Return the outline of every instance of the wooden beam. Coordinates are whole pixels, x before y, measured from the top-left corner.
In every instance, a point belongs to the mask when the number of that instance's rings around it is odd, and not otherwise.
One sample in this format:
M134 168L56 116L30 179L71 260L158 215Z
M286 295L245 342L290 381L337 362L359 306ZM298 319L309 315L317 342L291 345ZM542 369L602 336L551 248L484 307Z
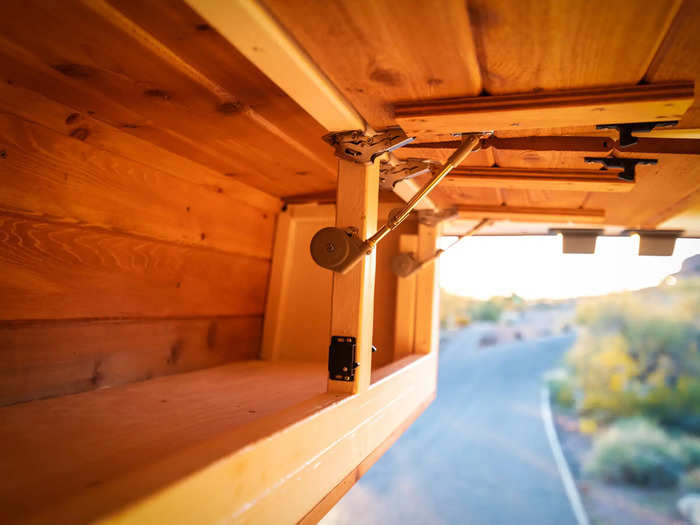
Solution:
M555 223L562 222L599 223L603 222L605 218L605 211L594 209L568 208L564 209L558 208L546 208L501 206L458 205L457 210L460 219L481 219L485 218L497 220L508 220L516 222L551 222Z
M318 122L329 131L369 130L365 120L325 74L268 11L257 0L239 0L232 2L222 2L218 0L186 0L188 4L211 24L232 44ZM406 181L396 185L394 192L407 202L419 188L414 181ZM419 209L436 209L435 204L428 198L424 198Z
M329 393L313 395L325 367L305 364L250 362L144 382L136 386L104 390L63 399L4 408L0 422L0 434L12 448L12 454L2 457L13 476L1 487L4 500L12 504L4 511L16 521L75 523L101 522L117 524L152 523L186 524L247 523L294 523L300 520L425 403L433 398L436 386L437 355L405 358L400 369L373 383L365 394L351 397ZM99 430L77 440L75 421L100 421ZM62 423L51 432L36 433L37 428L58 417ZM215 397L204 402L214 379ZM124 411L123 406L142 406L149 409ZM49 482L64 477L64 484Z
M620 180L616 171L561 169L530 169L493 167L485 168L477 168L457 167L443 181L441 185L446 188L453 187L471 187L538 190L561 190L591 192L630 192L634 187L636 183Z
M582 126L612 123L659 121L679 119L692 104L694 97L694 84L690 82L583 89L509 95L438 99L419 102L401 102L394 105L396 120L408 134L419 136L431 136L462 132Z
M346 274L333 273L333 288L331 306L331 336L348 336L356 338L356 360L359 364L353 382L329 380L329 392L359 393L369 388L371 368L375 264L376 252L374 251L365 257ZM379 162L375 162L370 165L362 165L339 159L338 188L336 210L336 227L344 229L352 227L357 229L357 235L362 239L366 239L377 231Z
M315 119L329 131L364 130L366 125L363 119L320 69L260 3L254 0L239 0L232 2L222 2L218 0L186 0L188 4L204 18L223 36Z
M308 514L298 522L298 525L316 525L342 498L363 475L380 459L383 454L389 450L398 439L418 418L435 399L435 394L421 403L405 421L398 426L384 442L372 452L319 502Z
M610 154L615 149L626 152L662 154L675 154L700 155L700 139L684 138L654 138L638 137L638 142L633 145L620 148L616 139L605 136L525 136L521 137L490 137L484 145L498 150L584 152L594 152L604 154ZM413 142L403 147L409 149L434 150L446 152L459 146L460 141L453 140L441 141Z
M394 360L413 354L416 315L416 274L414 273L404 278L396 277L397 281L394 344ZM417 257L418 241L417 235L400 235L398 253L410 253Z
M427 264L416 272L416 297L414 339L414 354L425 354L433 352L437 352L439 340L439 259L435 259L431 264ZM418 261L424 261L434 256L437 251L441 225L433 227L418 223L418 242L417 257Z

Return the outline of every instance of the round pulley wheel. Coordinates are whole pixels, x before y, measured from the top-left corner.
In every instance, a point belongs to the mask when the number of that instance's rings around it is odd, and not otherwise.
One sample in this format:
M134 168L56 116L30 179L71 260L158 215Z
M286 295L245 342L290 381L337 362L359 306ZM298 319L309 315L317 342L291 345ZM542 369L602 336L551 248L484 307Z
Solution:
M417 265L417 262L411 254L407 253L400 253L393 257L392 262L392 269L395 275L401 277L405 277L411 274L415 269Z
M311 240L310 248L311 256L318 265L324 268L333 269L342 265L350 255L351 251L351 239L347 232L339 228L333 227L325 227L318 231Z

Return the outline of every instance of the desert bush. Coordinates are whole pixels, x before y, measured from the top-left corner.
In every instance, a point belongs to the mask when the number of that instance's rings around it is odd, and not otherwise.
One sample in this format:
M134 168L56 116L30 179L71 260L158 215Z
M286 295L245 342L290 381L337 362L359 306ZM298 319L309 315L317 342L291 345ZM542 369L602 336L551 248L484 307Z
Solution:
M700 292L700 288L692 284L684 284L681 288L657 289L615 295L605 298L583 302L577 310L577 321L585 327L585 331L566 358L580 393L578 407L583 415L596 418L600 422L609 422L621 417L640 415L649 417L665 425L700 434L700 319L697 315Z
M669 436L663 429L647 420L639 418L619 421L597 436L590 454L584 466L585 472L609 482L631 484L650 487L666 487L675 485L685 469L684 458L677 440Z
M680 484L681 488L684 492L700 492L700 468L696 468L689 471L682 476Z
M549 373L545 379L549 389L553 401L559 406L567 409L571 409L575 407L575 387L572 379L568 371L564 368L560 368Z

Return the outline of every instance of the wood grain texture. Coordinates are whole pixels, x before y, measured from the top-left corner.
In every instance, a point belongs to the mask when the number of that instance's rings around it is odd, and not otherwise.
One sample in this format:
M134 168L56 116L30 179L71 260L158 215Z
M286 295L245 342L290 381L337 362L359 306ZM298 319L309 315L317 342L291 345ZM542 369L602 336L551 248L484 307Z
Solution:
M67 500L98 491L106 484L135 470L141 470L187 448L265 417L324 392L326 372L323 366L304 364L280 364L246 361L189 373L175 375L118 387L0 408L0 436L5 445L1 463L4 476L0 482L1 520L5 523L15 523ZM153 479L143 475L138 481L123 485L119 497L100 501L101 511L114 510L115 501L145 497L143 484L153 483ZM57 521L80 523L88 521L73 514ZM165 468L160 473L162 483L169 474ZM92 501L80 507L83 512L96 502Z
M34 500L33 515L24 523L61 522L91 522L102 515L104 523L163 523L178 524L205 523L294 523L305 515L353 469L378 447L420 406L435 395L437 356L431 355L411 360L400 369L373 384L365 395L347 396L336 394L321 394L286 409L276 411L251 422L226 429L190 447L183 447L164 459L146 462L133 471L75 492L59 505L39 507ZM221 413L214 406L200 414L199 406L195 410L198 416L191 423L195 428L199 420ZM47 438L48 448L35 447L49 454L58 447ZM180 413L188 414L189 407L198 404L194 399L192 403L182 403ZM94 473L94 465L81 462L78 466ZM158 422L157 411L151 409L146 416ZM137 426L141 416L136 416L125 423ZM236 402L237 394L231 393L227 403ZM248 398L244 391L241 405L246 406ZM161 392L153 389L154 398Z
M564 0L552 2L543 2L536 0L469 0L469 11L483 74L484 89L490 94L495 94L636 83L642 79L680 4L680 0L663 0L641 3L635 0L623 0L612 3L604 0Z
M25 120L45 127L64 136L79 140L96 148L111 152L192 183L199 184L216 190L220 188L231 198L237 201L238 205L243 204L271 212L277 212L281 207L280 199L238 181L230 174L215 171L202 164L193 161L124 131L122 126L113 126L94 118L90 114L77 112L71 107L52 100L40 94L7 82L0 82L0 108L3 112L15 115Z
M330 326L330 335L356 338L356 361L359 365L352 381L346 381L329 379L328 392L359 393L366 391L370 385L371 372L373 335L376 251L372 253L362 257L353 267L343 274L333 272ZM367 166L340 159L338 171L338 187L335 220L335 227L344 230L352 226L360 239L368 239L377 231L378 221L378 200L379 162L375 161Z
M464 97L402 102L394 104L396 120L407 133L428 141L431 137L442 137L461 132L474 132L492 130L531 129L552 127L587 126L609 123L678 120L694 101L694 86L692 82L676 82L672 83L582 89L484 97Z
M603 207L606 211L606 223L620 225L631 228L653 228L670 217L666 210L679 212L683 210L683 203L687 197L700 188L700 165L695 156L685 155L645 155L651 158L658 158L658 164L637 168L637 182L634 189L623 202L611 195L599 194L591 195L585 206L596 208ZM638 156L632 153L620 155L632 157ZM682 204L676 209L676 203Z
M200 319L185 319L94 321L68 321L10 322L0 323L0 406L43 398L61 396L215 366L234 361L254 359L258 353L262 320L259 316Z
M698 38L700 31L700 3L696 0L685 0L681 5L659 49L644 76L644 80L648 82L659 82L682 79L700 81L700 42ZM700 127L700 100L697 100L681 120L678 128L695 128Z
M60 5L42 2L12 2L6 6L8 19L1 23L0 62L8 80L102 120L223 173L233 173L241 180L275 195L325 189L332 186L335 177L331 152L319 142L324 130L303 112L228 44L182 3L155 3L139 8L143 20L134 21L104 1L82 3L76 0ZM201 51L200 47L213 50L202 66L187 61L197 59L194 49ZM211 78L212 61L222 66L218 78ZM263 106L276 115L274 121L266 115ZM304 133L305 139L299 140L300 128ZM178 36L187 42L176 44ZM304 126L297 119L308 120ZM227 83L219 81L225 75Z
M214 251L161 243L132 236L115 234L63 224L56 224L5 214L0 216L0 305L0 320L70 318L256 315L262 315L269 268L268 260L225 254Z
M391 447L398 439L418 418L435 399L435 394L420 404L408 418L391 433L380 446L374 450L335 487L307 514L298 523L298 525L316 525L341 499L352 487Z
M507 206L493 206L461 205L457 206L460 219L488 219L528 222L550 222L601 223L605 221L605 211L598 209L584 209L578 208L564 209L541 207L542 208Z
M274 228L274 214L245 204L225 193L223 187L196 184L100 149L7 114L0 113L0 146L6 153L0 161L4 174L0 200L0 209L70 223L95 226L176 243L211 247L227 252L270 258Z
M441 183L443 187L484 187L508 189L547 190L594 192L630 192L635 184L620 179L615 171L602 172L598 170L565 170L545 169L539 170L504 168L495 167L491 168L475 168L457 167Z
M477 95L481 90L481 79L468 14L464 2L457 0L444 0L429 2L410 0L397 3L387 0L372 1L336 0L321 3L307 0L265 0L265 4L366 120L377 129L393 124L390 103L396 100L409 99L413 100L456 95Z

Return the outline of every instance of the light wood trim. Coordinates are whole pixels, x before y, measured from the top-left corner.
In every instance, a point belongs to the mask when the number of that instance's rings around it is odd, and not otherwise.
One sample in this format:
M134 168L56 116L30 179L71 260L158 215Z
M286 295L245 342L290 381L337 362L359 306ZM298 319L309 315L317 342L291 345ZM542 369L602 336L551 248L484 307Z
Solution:
M602 223L605 219L605 211L594 209L566 208L546 208L503 206L458 205L457 207L460 219L481 219L485 218L497 220L508 220L518 222L569 222L592 223Z
M416 296L414 344L414 353L421 354L437 352L439 339L439 259L435 259L432 263L424 265L421 269L416 272ZM418 261L424 261L434 256L438 248L438 242L440 235L441 225L433 227L418 223L418 242L417 257Z
M284 312L283 308L285 304L287 285L292 267L291 260L291 253L295 236L294 231L295 225L288 212L281 212L278 216L276 234L275 238L265 310L261 348L261 358L265 360L274 360L278 359L281 331L281 317Z
M305 52L259 2L252 0L236 0L228 2L217 0L186 0L189 5L209 22L213 27L315 119L329 131L365 130L365 121Z
M700 139L700 128L680 128L670 127L668 128L658 128L649 132L643 133L633 133L633 135L642 138L675 139Z
M293 523L302 519L336 486L425 403L434 396L436 386L437 354L416 358L396 372L372 384L367 392L356 396L326 393L222 434L180 451L167 459L138 469L118 479L93 486L58 505L35 515L28 523L94 521L106 508L114 508L116 503L139 494L140 500L100 520L104 524L168 523L174 525L196 523ZM147 497L145 491L165 476L178 478Z
M440 183L444 187L481 187L488 188L565 191L602 192L629 192L635 187L635 183L621 180L616 172L612 171L564 169L526 169L493 167L485 168L477 168L457 167Z
M397 360L413 353L415 327L416 303L416 284L417 275L414 273L404 278L397 277L397 284L395 324L395 334L394 339L395 343L394 354L394 359ZM415 235L401 235L399 239L399 253L412 253L416 258L418 249L418 237Z
M404 201L408 202L418 191L422 187L415 180L409 179L398 182L393 188L394 193L400 197ZM437 210L437 206L430 196L426 196L417 204L415 209L435 210Z
M329 379L329 392L359 393L366 390L370 383L371 371L374 289L376 250L365 257L345 275L333 273L333 285L331 313L331 332L328 337L335 335L356 337L357 341L356 359L360 366L355 372L355 380L351 383ZM376 232L378 211L378 180L379 170L378 161L366 166L340 160L339 165L337 202L336 209L336 227L344 229L350 227L357 228L357 235L362 239L367 239Z
M691 81L659 84L596 88L510 95L439 99L416 102L395 103L396 120L407 133L421 136L442 135L457 132L582 126L621 122L659 121L679 119L694 102L694 85Z
M388 451L398 439L418 418L434 400L437 395L433 394L416 408L412 414L378 447L373 451L335 487L306 516L299 521L299 525L313 525L317 523L329 512L363 475L367 473L372 466L380 459L382 455Z

